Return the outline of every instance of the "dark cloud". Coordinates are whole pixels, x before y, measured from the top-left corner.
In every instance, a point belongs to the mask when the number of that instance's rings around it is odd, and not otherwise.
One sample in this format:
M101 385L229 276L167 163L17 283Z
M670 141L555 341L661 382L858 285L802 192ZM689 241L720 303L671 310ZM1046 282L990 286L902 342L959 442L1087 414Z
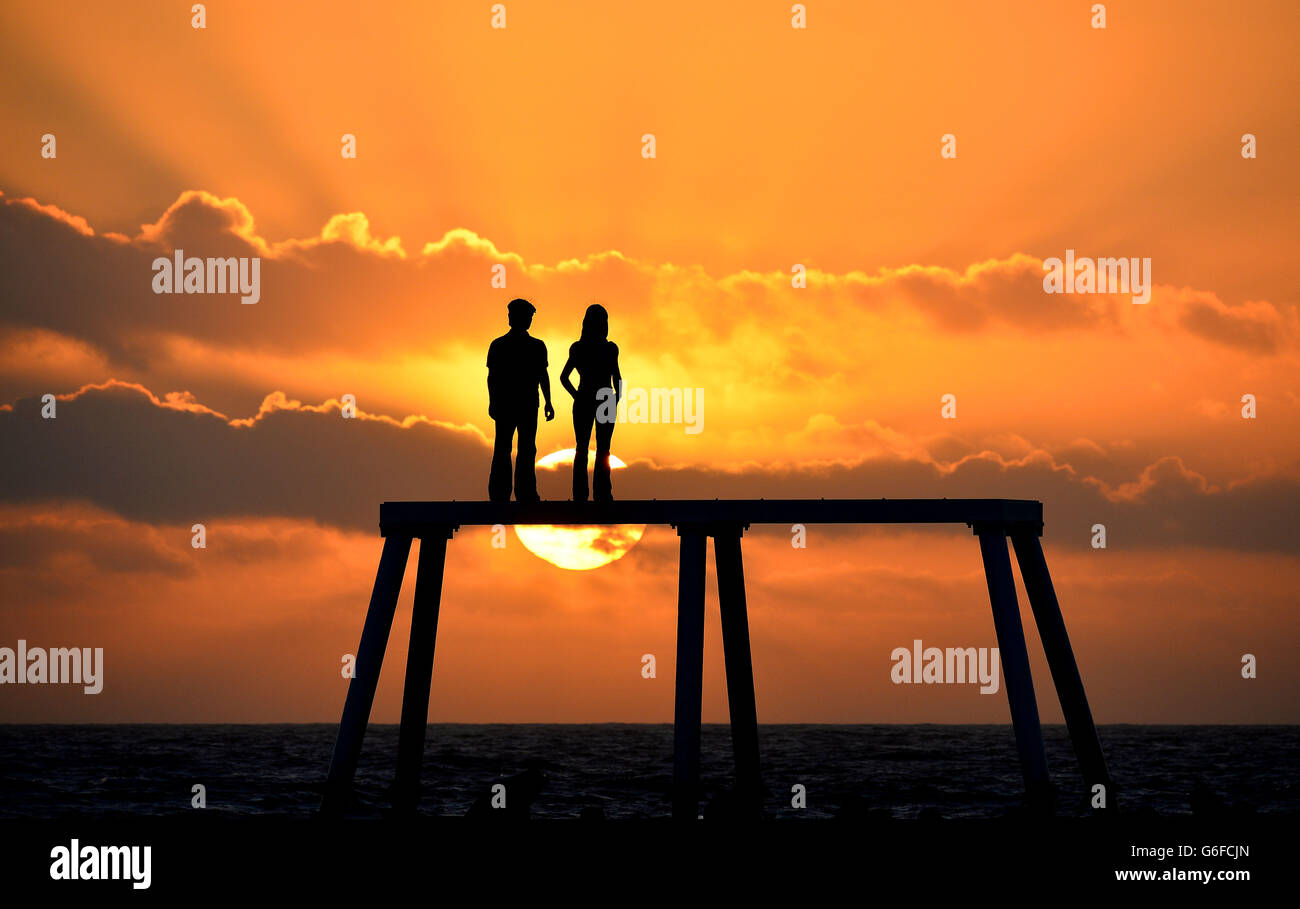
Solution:
M85 391L73 398L59 401L56 419L41 419L39 399L25 399L0 416L5 427L0 432L0 496L9 503L53 499L88 500L134 520L173 523L198 522L231 515L280 515L353 528L378 528L378 502L390 498L483 497L487 479L482 469L485 446L477 435L421 423L404 429L387 422L343 419L338 411L278 410L246 426L234 426L212 413L188 412L158 405L139 389L121 385Z
M166 336L186 337L222 347L293 354L314 351L345 351L354 355L396 348L416 349L468 325L486 337L505 323L500 306L484 312L478 303L505 302L488 284L487 256L454 249L425 261L405 260L368 249L368 227L359 215L331 232L331 239L285 244L272 251L254 232L250 214L235 200L219 200L205 194L187 194L134 240L86 234L68 222L18 200L0 199L0 326L10 329L44 329L87 343L120 365L144 370ZM255 304L242 304L238 294L154 294L154 258L170 256L173 248L183 248L186 257L260 257L261 300ZM512 275L511 289L521 294L527 282Z
M386 500L484 499L490 453L488 444L478 433L418 420L404 426L378 419L344 420L337 409L272 408L245 427L193 406L162 403L137 386L90 388L59 402L56 420L41 419L39 399L24 399L0 414L0 499L6 502L87 501L139 521L179 524L239 516L284 516L352 529L377 529L378 504ZM1300 484L1294 476L1263 477L1223 488L1213 487L1175 458L1164 458L1114 489L1039 452L1013 462L991 453L968 457L951 467L891 456L850 464L726 471L701 467L662 468L642 461L616 473L616 495L625 498L1007 497L1043 500L1049 540L1058 545L1088 547L1093 523L1105 524L1111 549L1190 545L1237 550L1300 552L1300 534L1292 518L1300 506ZM540 471L539 482L545 498L567 498L568 470Z
M74 551L98 572L110 574L148 572L172 576L187 576L194 573L191 563L181 558L159 537L141 539L138 535L125 538L121 537L122 521L110 519L94 519L54 524L27 520L6 524L0 523L0 570L16 568L32 569L37 568L56 573L66 567L66 555Z
M460 337L491 338L502 330L504 299L518 294L535 300L544 316L539 328L567 325L576 331L584 305L592 299L618 300L623 320L619 335L636 349L657 345L687 352L708 342L742 337L747 326L788 324L792 313L815 313L851 334L866 312L897 306L915 309L943 331L972 332L994 323L1025 332L1114 328L1128 298L1102 295L1046 296L1040 260L1022 253L974 264L963 271L915 264L870 275L811 273L807 289L792 291L788 273L750 273L713 277L697 266L654 265L603 252L553 266L525 262L466 230L455 231L427 249L374 235L364 213L336 215L316 238L270 243L257 233L252 214L239 201L190 190L133 238L99 235L76 219L9 196L0 199L0 330L42 329L87 343L119 365L144 370L167 337L189 338L216 347L291 355L328 351L360 356L396 351L422 351ZM1267 352L1294 340L1295 307L1261 302L1246 308L1226 307L1207 293L1167 299L1183 328L1223 344ZM240 304L238 295L154 294L152 261L178 247L188 256L261 258L261 300L253 305ZM774 368L828 361L813 371L843 368L816 331L804 338L796 320L785 361ZM510 292L492 288L489 268L505 265Z
M1294 304L1250 304L1238 307L1229 307L1215 301L1191 300L1184 304L1179 320L1185 329L1205 339L1254 353L1271 354L1294 337L1297 318Z
M1040 261L1029 256L1017 255L1005 260L994 260L976 265L959 274L944 269L915 267L900 270L890 280L861 295L867 299L882 293L901 297L925 313L937 324L950 331L974 331L992 322L1010 323L1022 329L1039 331L1067 329L1078 330L1117 322L1117 298L1107 295L1048 296L1042 286L1044 272Z

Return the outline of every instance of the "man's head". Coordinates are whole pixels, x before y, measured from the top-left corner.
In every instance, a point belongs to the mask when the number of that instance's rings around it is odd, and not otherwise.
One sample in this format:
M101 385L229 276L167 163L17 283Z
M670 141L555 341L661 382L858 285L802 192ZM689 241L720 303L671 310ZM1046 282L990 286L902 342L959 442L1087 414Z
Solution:
M528 301L521 298L517 298L508 302L508 322L511 327L520 330L526 330L530 327L536 308Z

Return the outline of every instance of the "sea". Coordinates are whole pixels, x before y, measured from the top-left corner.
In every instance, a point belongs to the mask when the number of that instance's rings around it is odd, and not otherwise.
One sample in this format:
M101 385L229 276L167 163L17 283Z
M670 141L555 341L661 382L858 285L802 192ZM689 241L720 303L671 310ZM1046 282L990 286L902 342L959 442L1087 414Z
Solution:
M0 819L137 818L191 813L201 791L206 811L232 817L303 818L316 812L337 731L335 724L231 725L0 725ZM1011 727L1003 725L762 725L759 730L766 817L793 821L863 815L897 818L993 818L1017 812L1024 792ZM530 781L512 791L526 793L528 817L660 818L669 816L673 736L672 724L429 724L418 812L428 816L463 816L499 782ZM1107 725L1098 730L1122 811L1172 817L1212 809L1250 815L1300 815L1300 726L1192 725ZM350 814L380 818L387 810L396 761L397 725L370 725L364 742ZM1057 815L1085 815L1089 805L1064 726L1043 726L1049 768L1058 792ZM705 724L702 734L701 812L726 795L733 781L729 726Z

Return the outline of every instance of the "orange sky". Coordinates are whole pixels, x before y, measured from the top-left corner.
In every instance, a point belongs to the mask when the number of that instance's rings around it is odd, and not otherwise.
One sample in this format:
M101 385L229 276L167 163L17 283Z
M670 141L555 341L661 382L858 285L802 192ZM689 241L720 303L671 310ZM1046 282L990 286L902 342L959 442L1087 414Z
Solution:
M482 362L513 295L538 303L534 333L548 344L559 419L539 431L539 452L573 446L558 370L588 302L605 303L629 384L704 389L703 432L667 425L618 425L616 495L1008 495L1045 501L1047 553L1098 722L1297 722L1297 623L1300 388L1293 243L1298 191L1294 4L1110 3L1106 30L1090 29L1087 3L810 4L807 30L790 29L789 4L508 4L507 29L490 28L490 4L209 4L207 29L191 29L187 4L46 3L0 9L0 283L0 541L0 645L104 646L106 690L91 698L64 688L0 687L0 721L336 721L344 692L338 658L355 649L380 543L373 530L381 498L483 498L490 440ZM966 531L812 531L805 551L777 527L745 538L760 722L1004 722L1007 701L960 686L892 686L888 652L917 638L941 647L995 645L975 542ZM666 721L671 718L676 536L655 527L625 559L593 572L567 572L469 531L451 543L430 717L458 721ZM179 246L192 255L261 256L263 298L153 295L149 262ZM1153 297L1044 295L1042 260L1065 254L1152 258ZM405 588L374 719L396 721L411 584ZM726 719L715 601L710 593L705 721ZM1038 654L1033 669L1045 718L1060 717ZM345 425L336 404L347 393L373 418ZM44 393L63 395L56 424L37 416ZM189 547L193 522L208 524L209 549ZM1095 522L1108 524L1109 549L1088 546ZM1259 679L1239 678L1245 652L1260 658ZM645 652L659 655L659 679L640 678ZM543 477L544 495L565 496L565 476ZM357 160L339 156L341 134L357 135ZM957 396L957 420L940 418L943 394ZM57 136L58 158L41 158L42 134ZM943 134L956 135L957 159L939 157ZM1257 136L1258 158L1240 156L1245 132ZM792 265L807 266L807 288L791 288ZM1258 399L1257 419L1240 418L1245 393ZM640 155L645 132L656 134L657 158ZM489 284L496 264L506 266L507 289Z

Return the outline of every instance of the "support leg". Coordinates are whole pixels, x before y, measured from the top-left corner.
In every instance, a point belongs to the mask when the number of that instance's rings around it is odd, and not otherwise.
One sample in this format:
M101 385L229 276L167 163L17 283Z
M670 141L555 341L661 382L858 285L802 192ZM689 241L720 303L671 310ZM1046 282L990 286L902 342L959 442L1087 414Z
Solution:
M1004 677L1018 751L1030 807L1037 809L1051 809L1051 789L1027 651L1012 574L1005 531L1002 527L977 528Z
M679 606L676 667L672 817L679 820L696 819L698 808L702 691L706 536L701 528L680 527Z
M385 541L355 663L355 674L349 685L321 807L322 813L338 813L344 809L349 798L362 742L367 725L411 544L411 537L389 536Z
M400 812L412 812L418 802L433 662L447 543L451 533L449 529L445 534L436 532L426 535L421 539L405 680L399 739L397 771L393 794L393 808Z
M741 550L741 527L715 533L714 540L730 719L736 774L737 793L744 814L755 817L761 816L762 798L756 706Z
M1038 536L1033 532L1013 533L1012 539L1024 582L1086 788L1091 798L1095 784L1104 786L1106 810L1116 808L1115 795L1088 702Z

